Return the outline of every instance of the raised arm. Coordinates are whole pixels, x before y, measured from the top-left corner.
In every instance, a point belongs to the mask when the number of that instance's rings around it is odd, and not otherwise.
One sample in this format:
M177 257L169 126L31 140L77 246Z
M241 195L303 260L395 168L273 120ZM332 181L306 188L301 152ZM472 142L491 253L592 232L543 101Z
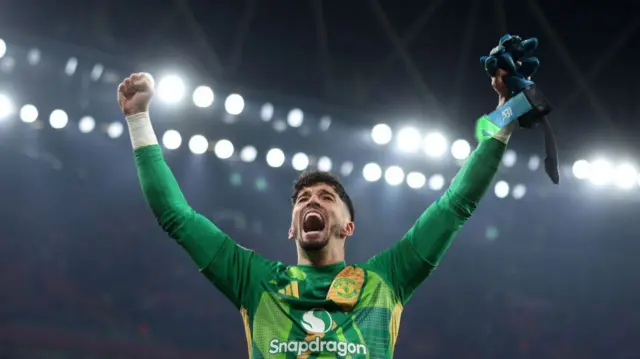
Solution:
M118 101L126 117L134 152L139 181L146 201L163 230L186 250L198 267L237 307L246 306L247 294L268 271L272 263L252 252L239 246L209 220L191 208L183 195L175 178L165 161L152 126L148 110L154 90L152 77L141 74L134 74L123 82L118 89Z
M499 166L511 133L511 126L504 128L492 138L481 142L465 163L444 195L429 206L400 241L388 249L370 259L365 265L385 277L403 303L408 301L416 288L437 266L459 230L471 216L490 185ZM492 84L500 94L501 80L493 79ZM505 97L501 96L500 104L504 103Z

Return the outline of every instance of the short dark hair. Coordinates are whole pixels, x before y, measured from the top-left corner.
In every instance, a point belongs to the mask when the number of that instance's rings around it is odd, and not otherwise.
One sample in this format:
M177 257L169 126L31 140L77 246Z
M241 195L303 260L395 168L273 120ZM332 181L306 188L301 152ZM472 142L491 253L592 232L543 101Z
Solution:
M334 189L342 201L346 204L352 221L355 221L355 213L353 204L345 189L336 176L328 172L318 171L308 171L302 173L293 183L292 203L295 203L300 192L304 189L321 183L328 185Z

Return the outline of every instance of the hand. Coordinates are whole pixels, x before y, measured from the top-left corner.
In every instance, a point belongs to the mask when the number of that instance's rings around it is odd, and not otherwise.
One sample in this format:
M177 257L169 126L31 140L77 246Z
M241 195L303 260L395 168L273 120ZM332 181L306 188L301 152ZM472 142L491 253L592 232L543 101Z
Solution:
M118 87L118 103L124 115L128 116L144 112L148 112L151 100L155 92L153 79L149 74L143 73L136 73L138 74L133 74L124 80Z
M498 94L499 100L498 107L502 106L509 98L509 92L506 85L503 80L503 79L508 73L502 69L498 69L497 73L491 77L491 85L496 93Z

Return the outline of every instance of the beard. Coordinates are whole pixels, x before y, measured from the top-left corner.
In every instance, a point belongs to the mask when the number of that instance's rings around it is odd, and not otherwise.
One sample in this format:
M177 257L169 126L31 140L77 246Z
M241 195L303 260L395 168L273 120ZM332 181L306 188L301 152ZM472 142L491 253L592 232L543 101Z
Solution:
M321 232L315 235L312 235L316 238L305 238L305 234L302 229L298 229L297 241L301 249L307 252L315 252L319 251L323 249L328 245L331 238L333 236L339 237L340 233L340 229L338 225L334 225L326 228Z

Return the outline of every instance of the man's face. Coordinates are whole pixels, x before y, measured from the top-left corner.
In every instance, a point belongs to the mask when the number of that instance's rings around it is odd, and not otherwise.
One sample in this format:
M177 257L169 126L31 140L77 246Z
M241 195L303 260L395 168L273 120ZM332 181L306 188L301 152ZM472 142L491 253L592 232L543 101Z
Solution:
M290 237L298 242L301 248L307 251L316 251L322 249L328 244L331 237L338 238L350 235L353 228L351 224L348 210L345 204L341 199L333 188L326 184L320 183L313 186L302 189L295 200L292 215L292 223Z

